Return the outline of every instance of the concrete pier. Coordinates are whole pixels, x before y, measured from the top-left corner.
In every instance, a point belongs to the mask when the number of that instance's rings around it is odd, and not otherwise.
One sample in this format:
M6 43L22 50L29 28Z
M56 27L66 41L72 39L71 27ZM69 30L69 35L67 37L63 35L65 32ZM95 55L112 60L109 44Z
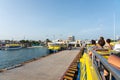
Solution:
M73 60L77 55L80 49L77 49L73 50L67 50L52 54L52 55L47 56L35 61L28 63L23 66L9 70L5 71L1 73L0 74L0 80L59 80L69 66Z

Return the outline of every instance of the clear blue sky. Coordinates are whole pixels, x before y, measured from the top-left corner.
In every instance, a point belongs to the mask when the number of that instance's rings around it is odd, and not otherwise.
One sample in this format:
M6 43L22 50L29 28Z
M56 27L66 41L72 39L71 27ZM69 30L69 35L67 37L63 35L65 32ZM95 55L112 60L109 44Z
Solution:
M106 38L113 38L113 33L114 19L113 14L115 13L116 34L116 35L120 35L120 0L0 0L0 39L11 39L13 38L17 40L24 39L25 36L25 39L43 40L47 38L52 39L59 39L57 38L63 39L67 39L67 37L73 35L78 39L96 39L100 37L98 36L103 36Z

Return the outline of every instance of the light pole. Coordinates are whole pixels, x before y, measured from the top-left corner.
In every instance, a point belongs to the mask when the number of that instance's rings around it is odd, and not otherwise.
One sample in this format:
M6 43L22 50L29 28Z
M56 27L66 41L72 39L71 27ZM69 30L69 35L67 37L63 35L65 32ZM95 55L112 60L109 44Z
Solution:
M115 22L115 12L113 16L114 18L114 43L116 39L116 32L115 25L116 27Z

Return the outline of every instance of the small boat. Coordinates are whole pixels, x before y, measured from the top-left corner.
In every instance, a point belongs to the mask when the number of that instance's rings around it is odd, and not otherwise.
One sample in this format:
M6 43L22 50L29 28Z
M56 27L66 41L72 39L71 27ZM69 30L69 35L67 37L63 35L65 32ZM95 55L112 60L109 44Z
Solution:
M42 48L44 46L32 46L30 47L26 47L29 48Z
M19 44L7 44L0 49L2 50L14 50L21 49L23 47Z
M66 44L62 42L49 42L48 45L48 49L58 51L62 50L66 50L67 48L67 44Z
M59 44L55 43L48 43L48 49L51 51L60 51L61 50L61 46Z

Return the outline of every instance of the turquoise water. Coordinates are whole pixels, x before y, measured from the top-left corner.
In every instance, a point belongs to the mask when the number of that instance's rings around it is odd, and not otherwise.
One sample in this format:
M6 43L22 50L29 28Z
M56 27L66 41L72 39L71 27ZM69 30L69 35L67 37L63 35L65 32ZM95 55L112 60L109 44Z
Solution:
M49 54L49 50L47 48L43 47L44 48L25 48L18 50L14 50L8 51L0 50L0 69L1 69L13 66L14 65L18 64L31 59L36 58L37 58L48 55Z

